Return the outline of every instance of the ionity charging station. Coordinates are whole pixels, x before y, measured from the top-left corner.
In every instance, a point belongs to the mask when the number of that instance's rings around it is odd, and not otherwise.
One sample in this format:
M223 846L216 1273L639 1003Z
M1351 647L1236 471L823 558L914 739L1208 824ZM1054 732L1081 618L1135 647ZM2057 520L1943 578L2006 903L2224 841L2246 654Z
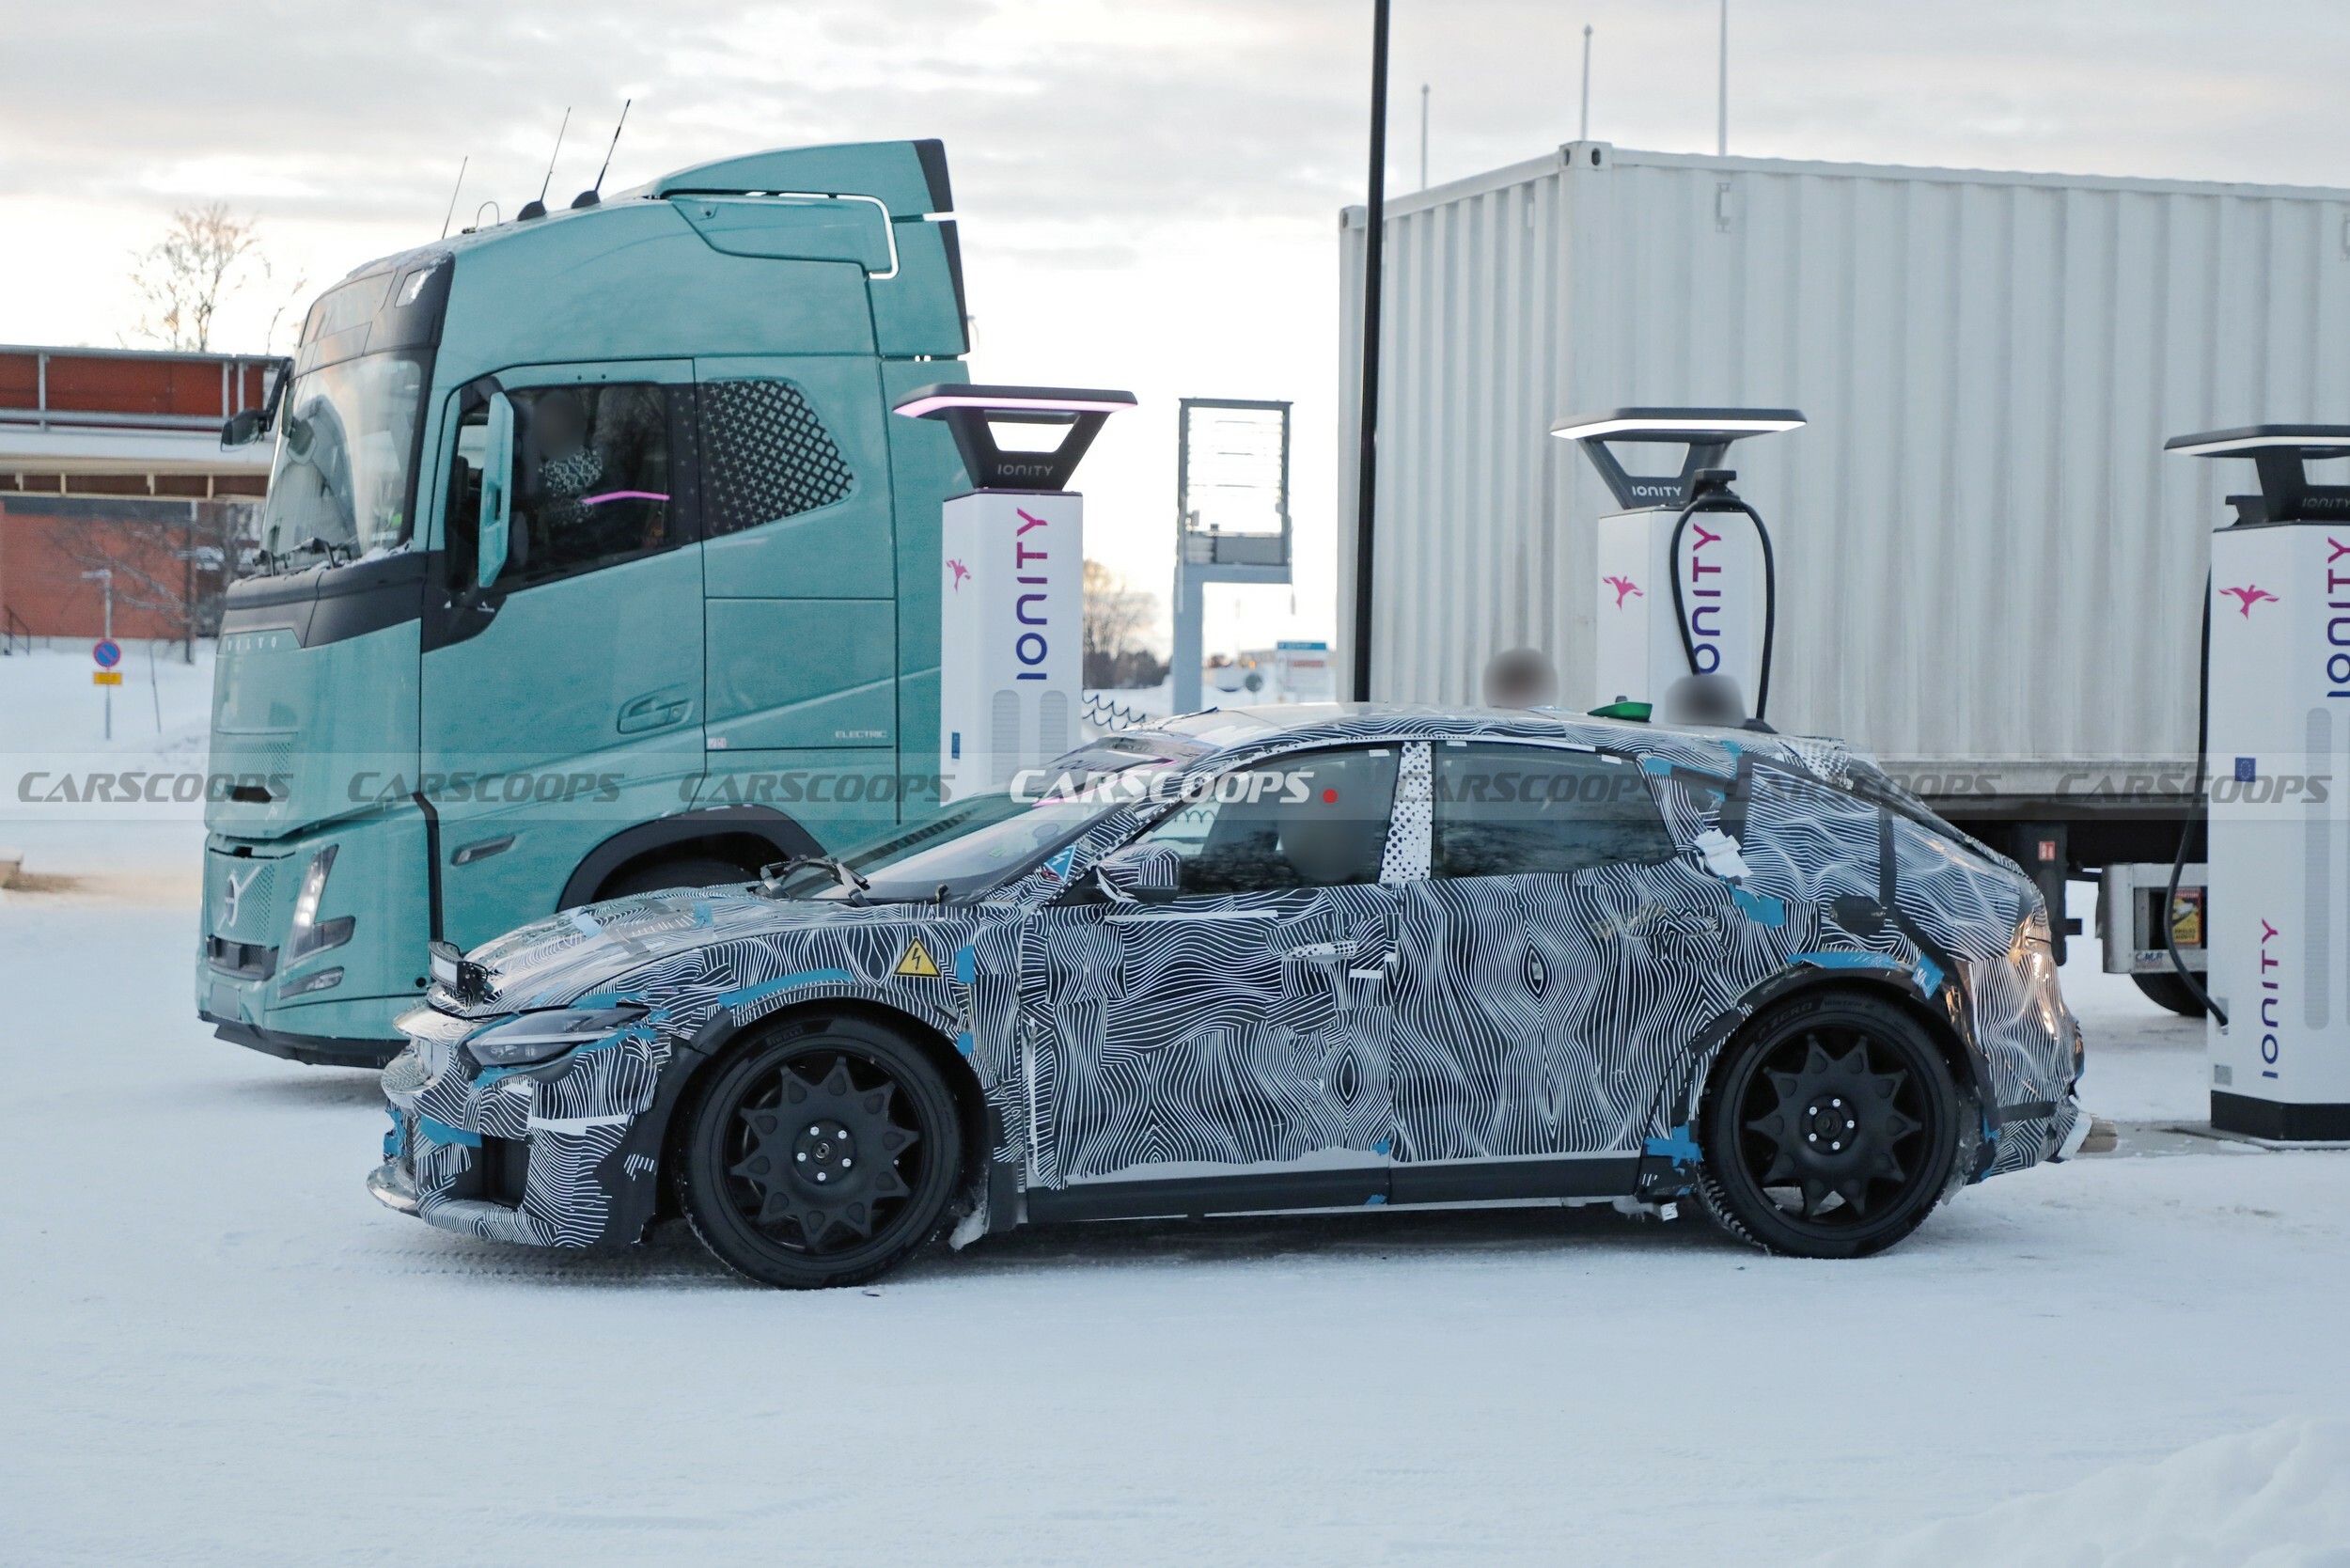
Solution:
M1785 409L1624 408L1568 417L1554 423L1552 434L1580 444L1622 510L1599 518L1592 705L1661 704L1673 682L1689 675L1730 677L1754 717L1762 718L1767 706L1775 596L1774 569L1768 536L1759 516L1729 489L1736 474L1720 466L1732 443L1753 435L1794 430L1806 422L1800 412ZM1660 476L1630 473L1612 447L1677 445L1684 449L1678 473Z
M2237 515L2212 534L2204 721L2208 780L2207 917L2211 1116L2215 1128L2276 1140L2350 1140L2350 485L2311 484L2307 463L2350 457L2350 427L2263 426L2175 437L2165 448L2197 457L2250 459L2256 465L2261 494L2227 497Z
M941 799L953 802L1007 787L1017 774L1060 755L1077 744L1083 698L1084 510L1082 495L1067 489L1078 464L1109 415L1136 404L1130 392L941 384L917 389L894 407L898 415L947 423L975 489L948 498L942 507L940 727ZM1060 442L1048 450L1003 449L995 427L1062 426Z

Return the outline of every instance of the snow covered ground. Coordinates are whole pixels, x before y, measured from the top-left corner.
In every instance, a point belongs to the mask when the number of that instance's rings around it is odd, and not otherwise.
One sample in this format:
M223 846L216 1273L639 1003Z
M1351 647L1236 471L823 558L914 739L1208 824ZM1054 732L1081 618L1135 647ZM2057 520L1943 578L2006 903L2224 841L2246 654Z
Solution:
M339 1562L1324 1563L2350 1564L2349 1154L2264 1152L2154 1130L2204 1112L2200 1027L2157 1011L2079 944L2065 981L2091 1034L2090 1102L2129 1122L2121 1151L1971 1189L1890 1256L1842 1266L1773 1260L1723 1243L1702 1226L1545 1209L1038 1230L933 1256L870 1289L792 1296L739 1286L676 1232L624 1256L551 1255L460 1240L381 1209L361 1189L385 1122L370 1074L299 1068L212 1041L192 1013L194 831L187 823L86 823L51 829L34 866L94 878L73 892L0 893L0 980L9 988L0 1168L0 1563ZM0 750L24 747L29 709L0 703Z

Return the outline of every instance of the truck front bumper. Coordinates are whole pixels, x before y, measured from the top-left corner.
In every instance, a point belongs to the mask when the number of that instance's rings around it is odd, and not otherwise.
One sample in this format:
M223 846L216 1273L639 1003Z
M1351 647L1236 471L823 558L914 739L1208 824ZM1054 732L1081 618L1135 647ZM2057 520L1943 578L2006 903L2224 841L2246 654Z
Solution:
M369 1040L287 1033L220 1016L207 1010L199 1012L201 1020L214 1025L216 1038L280 1058L310 1065L382 1069L403 1048L405 1043L400 1039Z

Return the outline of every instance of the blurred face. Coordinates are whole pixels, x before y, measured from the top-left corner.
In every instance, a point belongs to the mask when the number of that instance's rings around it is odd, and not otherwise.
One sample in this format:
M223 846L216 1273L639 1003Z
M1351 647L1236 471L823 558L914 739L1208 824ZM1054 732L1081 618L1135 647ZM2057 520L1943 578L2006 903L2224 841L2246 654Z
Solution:
M576 400L567 395L557 394L540 399L536 411L541 447L549 453L559 456L577 450L585 442L585 416Z

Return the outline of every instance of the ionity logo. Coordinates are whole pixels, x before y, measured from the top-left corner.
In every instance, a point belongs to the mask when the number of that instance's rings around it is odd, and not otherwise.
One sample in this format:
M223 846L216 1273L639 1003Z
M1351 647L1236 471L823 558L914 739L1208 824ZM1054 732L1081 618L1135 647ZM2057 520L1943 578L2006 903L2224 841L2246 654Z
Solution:
M2240 604L2240 614L2248 619L2253 604L2263 602L2281 603L2277 596L2256 586L2248 586L2237 588L2224 588L2219 590L2222 594L2239 599Z
M1622 609L1629 596L1645 596L1644 591L1631 578L1610 575L1604 579L1606 584L1615 589L1617 597L1617 608Z

